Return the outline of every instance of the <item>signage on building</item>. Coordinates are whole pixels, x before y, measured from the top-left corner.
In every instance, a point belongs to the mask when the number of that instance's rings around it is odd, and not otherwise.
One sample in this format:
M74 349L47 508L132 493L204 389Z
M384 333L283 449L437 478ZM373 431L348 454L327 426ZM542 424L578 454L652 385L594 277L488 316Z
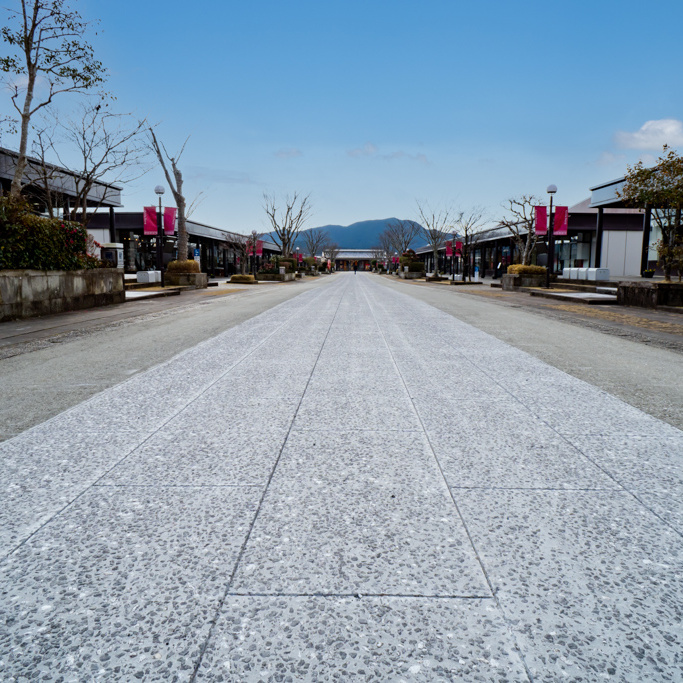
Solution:
M568 235L568 207L564 206L556 206L553 227L553 231L555 235Z
M143 235L156 235L158 230L157 225L157 211L155 206L145 206L143 213Z
M547 206L535 206L535 233L538 235L547 235Z
M176 220L177 208L175 207L165 207L163 217L164 231L166 235L173 235L175 232L175 224Z

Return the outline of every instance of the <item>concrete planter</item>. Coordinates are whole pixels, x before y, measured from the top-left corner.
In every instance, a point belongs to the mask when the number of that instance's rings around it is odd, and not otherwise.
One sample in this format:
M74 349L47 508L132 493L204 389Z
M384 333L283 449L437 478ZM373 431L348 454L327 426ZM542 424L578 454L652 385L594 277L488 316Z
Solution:
M655 308L659 306L683 306L683 283L671 282L618 282L617 301L621 305Z
M546 280L546 276L542 274L536 275L503 274L502 279L502 289L505 291L513 291L521 287L541 287L545 285Z
M425 272L399 272L399 277L403 279L417 279L425 277Z
M113 268L70 271L8 270L0 271L0 321L51 314L125 302L124 276L122 271Z
M262 274L258 273L256 277L258 281L279 281L281 282L290 281L295 279L295 273L271 274Z
M196 289L208 287L208 274L204 273L180 273L166 272L164 278L166 286L181 286Z

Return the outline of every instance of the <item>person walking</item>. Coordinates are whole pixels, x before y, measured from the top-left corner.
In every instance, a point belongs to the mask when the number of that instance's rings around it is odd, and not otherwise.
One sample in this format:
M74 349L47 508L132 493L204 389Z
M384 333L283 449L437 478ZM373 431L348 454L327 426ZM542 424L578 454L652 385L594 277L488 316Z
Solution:
M358 262L356 261L354 261L353 267L354 271L354 275L356 275L358 267Z

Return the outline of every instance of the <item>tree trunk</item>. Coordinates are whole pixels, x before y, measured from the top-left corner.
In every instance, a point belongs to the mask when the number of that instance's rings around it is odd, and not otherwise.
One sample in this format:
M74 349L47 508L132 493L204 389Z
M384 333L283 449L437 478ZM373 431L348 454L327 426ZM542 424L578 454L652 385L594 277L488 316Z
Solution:
M433 247L434 267L433 276L436 277L438 276L438 249L435 245Z
M17 199L21 194L22 182L27 163L27 153L28 133L30 124L31 110L36 74L34 69L30 69L27 88L23 110L21 116L21 133L19 151L17 163L11 185L10 196Z

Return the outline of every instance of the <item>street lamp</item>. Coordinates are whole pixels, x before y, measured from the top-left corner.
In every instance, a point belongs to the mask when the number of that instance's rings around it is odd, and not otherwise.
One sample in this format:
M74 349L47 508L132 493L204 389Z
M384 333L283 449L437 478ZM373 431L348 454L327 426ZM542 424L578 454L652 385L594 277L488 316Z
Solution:
M161 283L161 288L165 287L163 265L163 238L164 234L163 229L162 202L162 196L165 192L165 188L161 185L157 185L154 190L159 199L159 210L157 216L157 233L156 256L156 268L160 271Z
M546 288L550 289L550 276L552 270L554 273L554 243L553 224L554 220L553 209L553 196L557 191L557 185L552 184L547 187L547 192L550 196L548 231L547 254L546 283Z
M300 247L297 246L296 249L296 269L298 273L300 265L299 256L299 251Z
M394 272L395 274L398 269L398 264L399 262L398 257L398 253L399 252L395 251L394 260Z

